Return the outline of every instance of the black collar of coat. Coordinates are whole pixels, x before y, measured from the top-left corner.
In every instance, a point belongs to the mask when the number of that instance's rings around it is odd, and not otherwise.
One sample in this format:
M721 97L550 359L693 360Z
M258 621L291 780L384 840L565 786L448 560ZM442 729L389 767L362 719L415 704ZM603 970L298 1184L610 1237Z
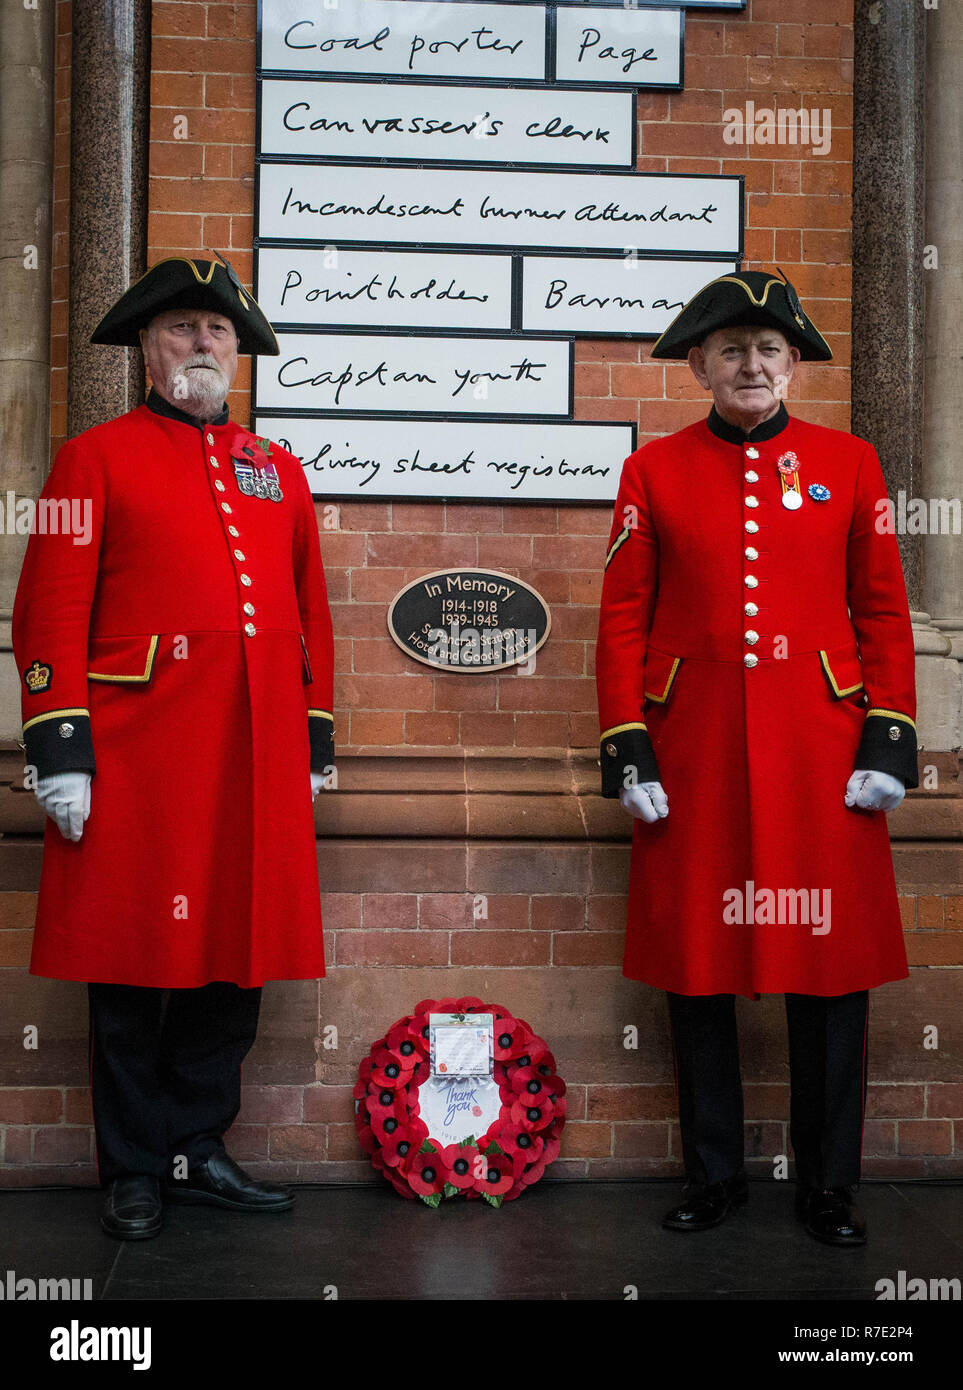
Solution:
M778 410L774 415L760 424L747 434L740 428L725 421L713 406L707 421L708 427L713 434L728 442L736 444L767 441L772 438L788 426L790 419L784 403L780 401Z
M152 387L147 397L146 404L153 412L163 416L192 426L200 430L204 429L207 424L220 425L227 424L229 417L229 412L226 403L220 413L210 422L200 420L196 417L178 409L167 401Z

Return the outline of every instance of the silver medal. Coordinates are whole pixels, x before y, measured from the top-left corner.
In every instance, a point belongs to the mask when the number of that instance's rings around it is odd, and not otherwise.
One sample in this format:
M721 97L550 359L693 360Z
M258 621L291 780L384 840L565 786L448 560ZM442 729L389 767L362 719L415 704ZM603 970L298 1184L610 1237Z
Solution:
M799 492L793 489L789 489L783 493L782 500L782 505L789 510L798 510L802 505L802 498Z

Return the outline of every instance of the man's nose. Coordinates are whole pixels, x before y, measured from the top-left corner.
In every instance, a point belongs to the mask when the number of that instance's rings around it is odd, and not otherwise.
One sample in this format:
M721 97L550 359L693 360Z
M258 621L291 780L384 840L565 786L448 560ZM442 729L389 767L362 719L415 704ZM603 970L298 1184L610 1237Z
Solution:
M197 351L210 352L214 341L212 333L207 325L196 325L194 333L193 346Z
M761 354L757 348L752 347L747 350L743 360L743 369L746 374L753 377L758 376L761 371L763 359Z

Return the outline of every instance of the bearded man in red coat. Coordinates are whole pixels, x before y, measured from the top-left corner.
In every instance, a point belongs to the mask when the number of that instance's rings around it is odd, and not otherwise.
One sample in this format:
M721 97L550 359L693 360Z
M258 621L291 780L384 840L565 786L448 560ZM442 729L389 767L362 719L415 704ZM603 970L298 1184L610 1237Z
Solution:
M241 352L278 354L273 330L228 263L174 257L157 264L128 290L94 332L93 342L142 347L153 385L145 405L69 440L58 453L42 497L86 517L83 534L41 529L31 536L15 603L12 640L23 679L23 747L48 819L31 972L89 984L91 1087L100 1178L110 1188L101 1224L119 1239L151 1238L162 1228L162 1196L248 1212L288 1210L294 1198L278 1184L256 1182L228 1157L222 1141L240 1106L240 1063L254 1042L262 985L268 979L317 978L324 970L312 799L333 769L332 634L312 499L299 460L229 421L226 400Z
M624 974L668 992L687 1190L663 1222L670 1229L695 1232L716 1225L748 1198L743 1152L743 1108L734 1007L735 995L785 994L790 1053L790 1129L796 1168L796 1212L814 1238L840 1246L865 1244L865 1223L855 1204L865 1100L868 989L908 974L885 814L917 783L913 639L896 539L881 522L887 493L876 452L862 439L790 417L783 399L798 360L829 360L831 351L783 278L751 271L721 277L699 291L654 346L655 359L684 359L715 401L707 419L637 450L624 464L605 567L597 651L603 793L635 816Z

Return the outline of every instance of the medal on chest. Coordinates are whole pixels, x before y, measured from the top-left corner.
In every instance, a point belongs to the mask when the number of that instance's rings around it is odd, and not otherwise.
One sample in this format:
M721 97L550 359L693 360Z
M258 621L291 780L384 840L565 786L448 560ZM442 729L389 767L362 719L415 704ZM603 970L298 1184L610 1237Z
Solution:
M797 455L792 451L786 451L777 460L777 468L779 472L782 491L782 504L787 510L794 511L802 507L803 502L799 477L799 461Z
M232 458L238 488L244 495L279 503L284 499L275 465L270 461L268 448L259 439L258 444L265 458L264 466L257 466L257 456L251 446L244 446L241 450L241 456Z

